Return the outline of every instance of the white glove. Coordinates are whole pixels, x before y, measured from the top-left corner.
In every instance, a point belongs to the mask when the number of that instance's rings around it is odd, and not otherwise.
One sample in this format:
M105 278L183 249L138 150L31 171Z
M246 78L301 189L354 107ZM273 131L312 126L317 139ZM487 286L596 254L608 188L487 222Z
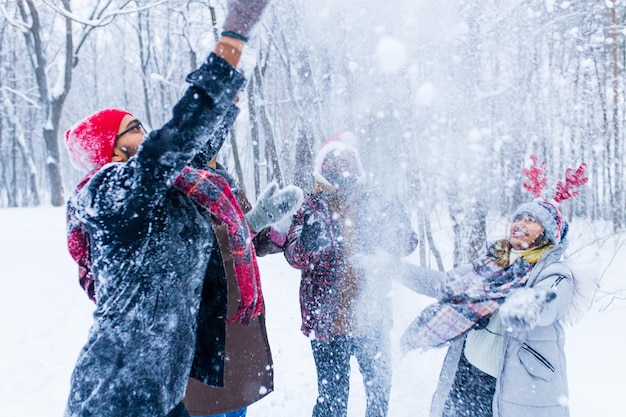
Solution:
M549 303L556 298L556 292L552 290L543 288L527 288L523 287L512 291L506 298L499 310L501 319L503 323L507 328L512 330L527 331L532 330L539 322L541 313L547 305Z
M288 216L290 216L298 210L303 200L303 192L299 187L292 185L287 186L280 190L276 182L271 182L266 188L259 197L255 205L251 211L246 214L246 218L250 227L255 231L258 232L268 226L279 222Z

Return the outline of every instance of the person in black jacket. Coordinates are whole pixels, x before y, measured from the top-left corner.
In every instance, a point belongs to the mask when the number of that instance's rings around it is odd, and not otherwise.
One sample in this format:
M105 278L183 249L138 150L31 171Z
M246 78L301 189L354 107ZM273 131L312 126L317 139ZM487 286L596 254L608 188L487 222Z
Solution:
M195 356L184 402L190 414L194 416L225 417L245 417L248 406L264 397L273 391L273 362L265 324L265 313L253 318L245 327L237 323L228 322L227 318L236 313L240 296L233 264L233 251L227 238L227 229L222 221L213 217L212 222L217 244L213 247L202 290L202 297L198 314L198 325ZM275 182L270 183L252 205L239 184L223 165L217 162L217 155L210 159L211 152L209 146L199 152L192 162L192 166L215 173L226 179L251 229L253 246L258 257L281 252L292 214L299 208L303 198L302 190L292 184L280 189ZM215 133L225 138L239 111L233 104Z
M190 86L173 109L172 119L144 139L141 123L131 113L115 109L103 110L79 122L66 133L66 145L73 164L89 172L68 201L68 227L70 252L79 263L84 288L91 291L97 304L87 342L79 355L71 380L66 416L188 416L182 402L195 350L196 323L204 277L215 241L211 229L211 214L227 224L229 242L238 250L234 262L241 294L239 309L229 320L247 323L262 312L263 300L247 223L226 182L218 176L188 166L227 112L245 80L235 69L248 33L261 16L267 0L233 0L229 4L223 33L214 50L200 68L187 77Z

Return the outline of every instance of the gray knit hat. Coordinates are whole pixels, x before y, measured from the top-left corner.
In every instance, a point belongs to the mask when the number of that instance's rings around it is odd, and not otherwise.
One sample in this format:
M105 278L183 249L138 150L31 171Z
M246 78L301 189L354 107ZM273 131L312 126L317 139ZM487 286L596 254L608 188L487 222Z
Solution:
M568 225L567 221L563 219L559 209L556 204L544 201L538 200L520 205L514 214L513 218L515 219L524 214L532 215L543 227L545 236L549 239L552 244L557 245L562 241L565 240L568 230Z

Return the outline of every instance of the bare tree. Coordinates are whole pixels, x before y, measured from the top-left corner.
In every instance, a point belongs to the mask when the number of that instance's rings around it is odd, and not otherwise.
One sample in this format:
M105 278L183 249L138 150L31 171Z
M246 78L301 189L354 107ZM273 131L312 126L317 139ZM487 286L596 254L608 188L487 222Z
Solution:
M64 197L63 184L60 167L60 160L57 134L61 112L71 84L73 53L74 48L72 32L72 22L70 18L64 18L65 32L63 62L57 75L59 89L52 89L53 84L49 79L52 75L47 71L48 65L44 50L43 35L44 28L40 18L39 11L34 1L26 1L16 3L21 17L21 24L26 45L30 55L39 94L39 103L43 118L43 135L46 152L46 168L49 181L51 205L56 206L64 205ZM63 7L70 12L69 0L63 0Z
M115 20L116 16L132 12L122 10L131 2L125 1L117 8L113 8L111 0L96 2L88 18L82 18L72 13L70 0L63 0L58 4L47 1L36 2L32 0L24 0L0 7L0 12L22 35L33 71L34 81L39 98L39 107L46 154L45 161L51 204L56 207L64 204L64 188L60 165L60 154L58 141L59 125L65 102L71 88L73 71L78 62L78 54L85 41L95 28L106 26ZM62 37L49 36L57 32L48 32L48 27L62 27ZM73 29L73 22L78 22L82 29L75 40ZM16 13L12 13L9 7L13 7Z
M359 8L354 0L334 5L332 11L317 4L286 1L273 4L247 49L254 52L256 61L246 72L250 80L246 97L241 98L242 115L231 138L232 156L240 183L254 184L256 195L265 181L276 180L312 189L313 156L324 139L339 130L354 130L369 179L390 196L409 196L422 235L433 250L424 254L424 263L441 265L450 254L454 264L469 260L482 250L487 237L507 233L490 219L510 216L517 205L530 199L521 186L521 170L532 152L547 163L552 184L567 167L588 160L591 182L566 209L569 214L611 221L616 231L624 228L624 140L625 2L566 2L560 5L540 0L425 2L397 1L392 9L372 1ZM198 63L198 53L211 47L223 16L225 1L175 0L164 1L112 0L94 2L82 17L71 11L69 1L25 0L0 5L2 46L0 68L3 101L0 105L0 148L14 150L13 160L3 156L0 177L14 192L1 194L0 204L33 204L36 197L20 190L41 186L42 178L59 182L57 141L59 117L72 121L84 115L84 110L116 103L139 108L148 124L156 126L165 119L182 88L184 75ZM444 224L456 245L454 254L439 253L435 248ZM127 54L123 56L107 46L124 41ZM55 186L54 204L61 203L62 186ZM398 49L386 49L384 39L394 39ZM32 67L18 76L10 68ZM64 105L71 84L76 84L69 101ZM78 56L92 67L77 64ZM15 140L24 136L25 147Z

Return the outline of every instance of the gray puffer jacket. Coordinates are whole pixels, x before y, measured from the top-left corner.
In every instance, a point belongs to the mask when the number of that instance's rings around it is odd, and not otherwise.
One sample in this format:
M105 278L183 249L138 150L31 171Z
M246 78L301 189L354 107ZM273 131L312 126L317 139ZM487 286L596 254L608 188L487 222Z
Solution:
M572 305L576 286L573 274L560 260L565 247L561 244L545 254L532 270L527 287L541 288L549 288L557 293L556 298L545 307L541 314L539 325L529 331L506 331L505 336L502 365L496 383L496 390L493 403L493 417L569 417L568 390L564 349L565 339L562 322ZM465 336L451 343L444 361L438 384L431 405L431 417L442 417L444 405L449 394L464 346ZM442 283L450 279L448 274L421 267L414 267L409 274L402 274L404 284L417 292L438 298L438 291ZM464 265L458 268L468 268Z

